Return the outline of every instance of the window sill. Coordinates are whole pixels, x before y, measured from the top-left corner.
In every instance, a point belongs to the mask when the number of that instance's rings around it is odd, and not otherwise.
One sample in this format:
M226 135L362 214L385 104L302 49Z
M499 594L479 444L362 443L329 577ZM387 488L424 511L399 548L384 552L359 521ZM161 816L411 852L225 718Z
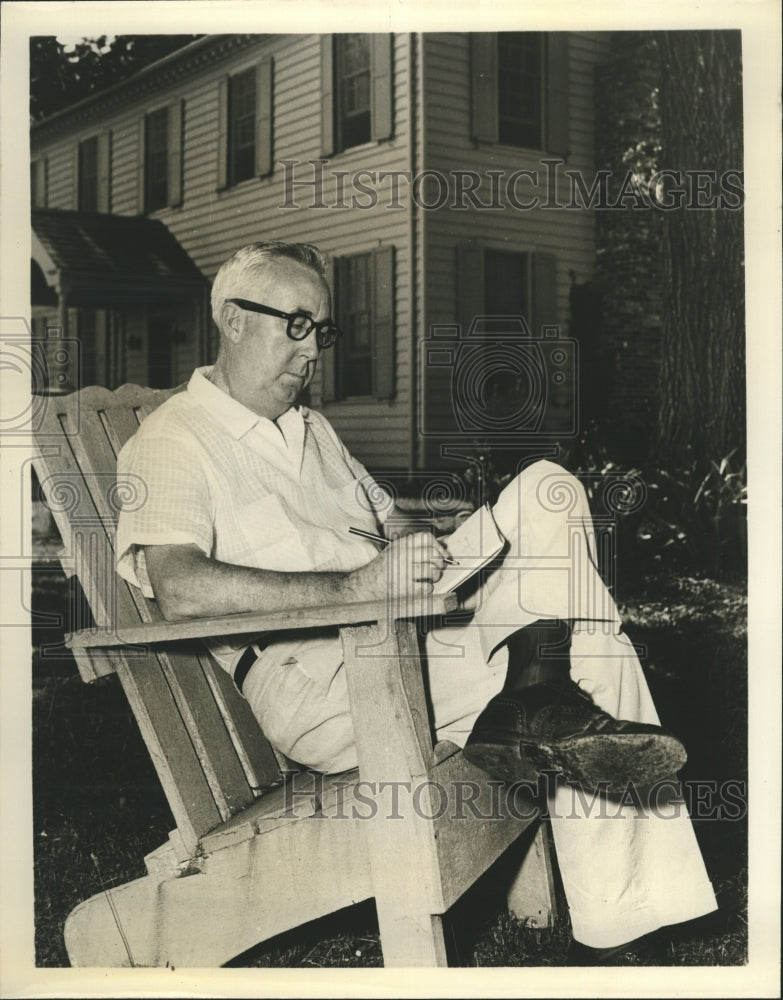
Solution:
M347 156L356 153L360 153L370 151L378 148L385 144L392 144L394 141L394 136L389 138L381 140L372 140L355 146L351 146L340 150L336 150L331 156L333 157L342 156Z
M274 175L274 170L268 174L255 176L224 187L217 187L216 191L219 198L226 196L231 193L246 188L255 183L262 183L273 179Z
M371 394L348 396L320 404L323 407L329 407L338 406L344 403L359 404L379 403L383 401Z
M479 140L473 139L475 149L488 148L518 153L522 151L528 154L532 157L536 157L540 160L544 158L555 160L556 159L561 162L567 162L571 152L563 154L551 152L541 148L531 147L500 142L501 141Z
M147 210L142 213L141 214L148 218L162 218L167 213L174 213L182 211L185 202L182 202L176 206L166 206L152 210Z

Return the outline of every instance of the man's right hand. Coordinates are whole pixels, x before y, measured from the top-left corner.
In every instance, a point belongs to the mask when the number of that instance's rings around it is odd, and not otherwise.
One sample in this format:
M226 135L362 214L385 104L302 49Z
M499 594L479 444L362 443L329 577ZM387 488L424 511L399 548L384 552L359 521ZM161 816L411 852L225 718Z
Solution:
M449 550L429 532L415 532L392 541L381 553L369 563L350 573L352 588L356 590L356 600L372 600L409 595L429 594L442 575Z

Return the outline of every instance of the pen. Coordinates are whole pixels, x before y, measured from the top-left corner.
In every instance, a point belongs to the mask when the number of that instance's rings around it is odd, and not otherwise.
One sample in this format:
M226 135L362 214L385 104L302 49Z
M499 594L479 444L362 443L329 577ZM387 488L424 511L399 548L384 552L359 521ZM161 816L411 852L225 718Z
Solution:
M349 527L349 533L363 537L382 544L385 546L391 542L386 538L377 534L353 527ZM449 556L445 558L445 562L449 565L457 566L459 565L458 561Z

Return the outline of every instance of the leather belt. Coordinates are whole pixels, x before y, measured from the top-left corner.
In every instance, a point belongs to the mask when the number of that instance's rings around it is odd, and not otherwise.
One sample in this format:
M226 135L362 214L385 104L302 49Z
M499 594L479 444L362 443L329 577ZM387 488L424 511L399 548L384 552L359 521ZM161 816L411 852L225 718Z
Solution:
M271 638L267 638L257 643L254 643L247 647L240 658L235 668L233 676L234 682L241 695L243 692L243 685L246 678L251 669L263 651L271 642Z

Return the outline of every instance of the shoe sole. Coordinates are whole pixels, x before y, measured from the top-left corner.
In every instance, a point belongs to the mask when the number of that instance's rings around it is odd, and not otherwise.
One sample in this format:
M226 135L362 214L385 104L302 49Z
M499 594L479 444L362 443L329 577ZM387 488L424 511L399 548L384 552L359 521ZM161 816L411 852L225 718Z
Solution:
M474 733L464 750L464 757L494 777L510 784L521 781L535 782L543 771L560 772L567 781L594 791L600 787L619 792L631 784L644 789L675 774L687 760L685 749L676 737L666 734L598 734L561 740L532 743L517 740L507 743L490 738L482 739L481 733Z

